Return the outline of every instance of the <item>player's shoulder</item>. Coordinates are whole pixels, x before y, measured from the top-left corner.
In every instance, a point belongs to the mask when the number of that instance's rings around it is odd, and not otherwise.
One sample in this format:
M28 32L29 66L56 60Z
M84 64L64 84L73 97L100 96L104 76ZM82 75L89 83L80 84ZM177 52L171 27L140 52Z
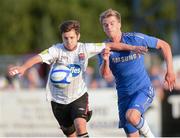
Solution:
M79 43L78 41L77 46L85 46L86 43L80 42Z
M84 49L86 44L85 42L78 42L77 45L77 49Z
M123 35L123 37L134 38L139 38L144 39L145 34L137 32L124 32Z
M62 50L63 48L63 44L61 43L56 43L54 44L50 47L48 49L49 52L54 52L52 53L57 52L58 52Z
M88 42L78 42L77 45L79 46L83 46L95 44L96 43Z
M104 46L105 42L99 42L101 43L97 42L93 43L92 42L88 42L82 43L83 42L78 42L78 47L84 47L85 48L95 46L100 46L98 47L103 46Z

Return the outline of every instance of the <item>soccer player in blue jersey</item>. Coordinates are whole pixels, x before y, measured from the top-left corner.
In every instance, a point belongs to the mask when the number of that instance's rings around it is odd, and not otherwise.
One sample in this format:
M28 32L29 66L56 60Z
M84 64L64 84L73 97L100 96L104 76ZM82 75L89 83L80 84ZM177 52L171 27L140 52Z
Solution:
M119 127L124 129L125 132L128 137L139 137L141 133L144 137L154 137L148 125L143 116L144 112L148 109L152 102L154 97L154 88L153 88L148 75L145 69L144 62L144 55L140 55L130 51L110 51L110 49L105 49L103 53L99 55L101 67L100 66L100 71L102 75L105 80L109 80L113 75L115 79L118 98L118 102L119 116L120 120ZM168 43L164 41L157 38L140 33L133 33L135 32L125 33L121 32L121 18L120 13L111 9L109 9L100 14L100 22L102 25L104 31L109 38L104 42L119 42L128 44L136 46L142 46L161 50L164 56L166 63L167 67L167 71L165 77L165 81L170 91L173 89L175 82L175 75L173 70L172 59L172 55L170 47Z

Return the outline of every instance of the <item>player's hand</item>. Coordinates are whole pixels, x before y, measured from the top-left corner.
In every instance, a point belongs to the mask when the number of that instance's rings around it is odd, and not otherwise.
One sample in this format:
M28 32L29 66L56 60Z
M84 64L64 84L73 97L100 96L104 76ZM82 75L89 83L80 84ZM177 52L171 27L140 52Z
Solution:
M103 51L102 52L102 56L103 60L109 60L110 52L110 48L109 47L105 47Z
M165 83L170 91L171 92L175 86L175 79L176 81L175 74L173 72L169 73L167 72L165 76Z
M148 48L143 46L133 46L133 50L132 51L137 54L144 54L148 52Z
M18 75L20 77L24 74L25 70L22 66L9 66L8 69L8 73L10 76L14 76Z

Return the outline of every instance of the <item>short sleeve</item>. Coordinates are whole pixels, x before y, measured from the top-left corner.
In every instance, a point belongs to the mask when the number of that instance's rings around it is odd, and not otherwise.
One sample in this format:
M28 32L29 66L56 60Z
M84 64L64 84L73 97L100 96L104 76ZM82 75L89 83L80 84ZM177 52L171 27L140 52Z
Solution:
M55 46L53 46L48 49L46 49L40 53L39 54L39 55L42 59L43 62L49 64L50 64L57 60L58 56L58 48Z
M147 35L140 33L136 33L135 36L136 42L140 43L138 44L140 45L152 48L156 48L158 39L155 37Z

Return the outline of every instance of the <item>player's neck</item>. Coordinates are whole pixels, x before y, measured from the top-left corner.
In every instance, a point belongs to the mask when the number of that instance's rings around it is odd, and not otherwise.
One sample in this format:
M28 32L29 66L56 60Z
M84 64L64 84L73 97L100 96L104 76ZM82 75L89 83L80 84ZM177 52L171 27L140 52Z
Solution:
M77 45L76 45L73 47L69 47L64 45L64 48L68 51L75 51L77 49Z
M121 32L111 38L112 41L115 42L120 42L121 40L122 33Z

